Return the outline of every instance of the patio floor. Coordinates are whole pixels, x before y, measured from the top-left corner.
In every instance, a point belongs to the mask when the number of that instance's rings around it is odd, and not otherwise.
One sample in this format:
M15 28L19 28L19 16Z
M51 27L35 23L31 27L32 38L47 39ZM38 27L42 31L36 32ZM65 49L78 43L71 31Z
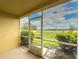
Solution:
M26 48L20 47L15 49L14 49L7 52L3 53L0 54L0 59L44 59L42 58L37 56L27 51L29 50ZM70 54L68 55L63 53L60 49L58 51L58 49L53 47L52 49L48 49L47 53L44 55L44 58L47 59L77 59L75 58L71 55Z
M0 59L43 59L39 57L27 51L28 50L21 47L14 49L5 53L0 54Z

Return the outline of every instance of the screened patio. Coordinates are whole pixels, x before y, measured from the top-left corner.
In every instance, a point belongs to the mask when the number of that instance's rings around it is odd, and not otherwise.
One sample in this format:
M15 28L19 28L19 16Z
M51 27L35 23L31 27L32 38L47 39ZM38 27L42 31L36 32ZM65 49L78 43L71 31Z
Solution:
M29 48L29 51L39 56L41 56L47 58L57 58L55 57L59 58L62 57L62 59L75 59L73 56L74 55L68 54L70 53L69 51L66 55L64 52L65 51L67 52L67 50L62 51L64 50L62 50L63 48L66 49L74 49L75 52L74 53L76 52L77 46L76 42L72 43L74 42L69 42L72 41L73 39L73 38L70 38L70 36L73 36L69 33L73 31L75 35L76 34L77 34L77 25L76 27L77 22L76 20L77 20L75 16L75 22L74 21L70 21L66 18L70 17L69 19L73 17L74 16L71 16L67 15L69 16L64 15L68 12L68 13L71 12L72 6L73 5L70 5L70 7L69 4L73 4L72 3L72 0L66 3L61 4L54 7L51 7L47 9L40 11L31 15L27 16L26 17L21 19L21 20L25 20L24 27L25 28L20 30L24 31L22 30L24 30L25 33L28 33L29 32L28 36L27 34L23 34L22 35L23 38L24 37L29 41L26 41L30 43L27 43ZM64 10L69 10L68 9L65 8L68 8L66 7L69 6L70 9L69 9L71 11L66 11ZM63 36L62 35L67 37L63 37L59 38L58 36ZM74 29L71 29L72 26L73 28L73 24L75 26ZM75 41L77 38L77 36L74 38ZM55 55L56 53L58 55L56 56ZM60 10L57 9L60 8ZM76 9L75 9L76 11L78 10ZM27 35L25 36L23 36L23 35ZM22 22L24 21L19 21ZM23 26L22 23L21 25ZM60 54L60 57L58 57L59 56ZM67 40L71 40L69 41Z
M0 34L0 59L76 59L77 57L77 27L78 29L77 23L78 25L77 20L78 16L77 15L77 0L45 0L34 0L36 1L30 0L10 0L4 1L6 0L0 0ZM76 6L73 6L74 5Z

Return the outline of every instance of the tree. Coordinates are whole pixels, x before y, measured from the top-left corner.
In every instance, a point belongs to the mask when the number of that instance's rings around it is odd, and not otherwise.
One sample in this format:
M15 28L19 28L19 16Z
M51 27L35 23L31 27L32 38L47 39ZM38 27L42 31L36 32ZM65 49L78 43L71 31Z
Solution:
M24 23L23 27L20 29L24 30L28 30L29 28L28 24L26 23ZM32 30L36 30L37 28L35 25L31 24L30 23L31 29Z
M31 25L31 29L34 30L38 29L37 28L35 25Z
M74 25L70 25L69 32L72 33L73 33L75 29L77 29Z

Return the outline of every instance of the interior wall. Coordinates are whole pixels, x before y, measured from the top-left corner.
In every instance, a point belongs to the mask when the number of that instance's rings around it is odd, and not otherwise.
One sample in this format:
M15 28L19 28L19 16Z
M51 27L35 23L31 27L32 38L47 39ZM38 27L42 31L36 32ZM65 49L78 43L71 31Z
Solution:
M19 46L19 40L20 36L19 38L20 34L19 31L20 33L19 28L19 19L10 15L4 14L5 13L0 13L0 53L3 52L10 50Z

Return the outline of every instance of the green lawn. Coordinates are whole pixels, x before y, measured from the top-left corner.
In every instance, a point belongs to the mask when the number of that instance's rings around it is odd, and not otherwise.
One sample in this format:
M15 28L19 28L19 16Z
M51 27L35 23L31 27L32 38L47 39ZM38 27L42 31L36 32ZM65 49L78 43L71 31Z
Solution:
M56 34L61 33L59 30L59 32L53 31L44 31L43 34L43 45L47 47L50 46L59 46L59 44L54 42L50 42L50 41L54 41L58 42L59 41L55 38ZM33 41L33 43L41 44L41 39L39 38L34 38ZM40 36L40 31L39 31L35 33L35 36ZM47 40L48 40L48 41L47 42Z
M43 45L47 47L50 46L59 46L59 44L57 43L47 41L43 40ZM39 44L41 44L41 39L35 38L34 38L33 42ZM58 41L55 39L53 39L54 41ZM48 40L52 40L52 39L51 39Z
M43 45L47 47L52 46L59 46L59 43L57 42L59 42L56 38L56 36L57 34L62 35L62 33L65 33L67 35L68 34L69 35L69 33L68 31L62 32L64 31L44 31L43 34ZM40 39L41 33L40 35L41 32L40 31L36 31L35 34L36 37L33 39L33 43L35 43L39 45L41 44L41 37ZM74 41L73 37L74 39L74 32L73 34L70 34L70 36L72 36L71 40L72 38ZM54 41L55 42L50 42L50 41ZM76 34L77 36L77 33L75 33Z

